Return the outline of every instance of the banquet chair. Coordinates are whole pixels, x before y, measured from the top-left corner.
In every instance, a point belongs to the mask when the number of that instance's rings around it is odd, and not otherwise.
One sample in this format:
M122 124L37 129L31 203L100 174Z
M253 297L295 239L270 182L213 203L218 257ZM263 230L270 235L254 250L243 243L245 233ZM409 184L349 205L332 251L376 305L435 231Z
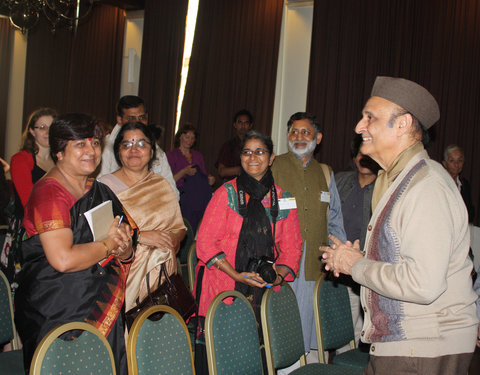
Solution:
M195 269L197 265L198 261L198 259L196 255L196 241L194 241L191 245L189 250L187 259L188 273L189 286L191 291L193 292L194 285L195 279Z
M340 283L326 279L325 272L316 282L314 289L313 303L318 347L319 363L325 363L324 351L336 350L350 343L351 349L343 353L337 354L333 357L332 363L363 369L367 366L369 359L369 354L356 348L354 331L349 296L346 286Z
M180 248L178 252L177 257L180 261L180 266L181 274L183 278L186 285L188 285L189 280L188 279L188 272L187 259L190 248L195 239L195 235L190 224L187 219L183 218L184 224L187 230L186 234L180 245Z
M151 307L140 313L135 320L129 332L127 347L127 353L128 371L129 375L142 374L195 374L193 362L193 356L190 338L187 328L183 319L175 310L168 306L164 305L157 305ZM164 314L159 320L153 321L148 318L152 315L160 312Z
M270 375L274 375L278 369L290 367L300 360L300 367L289 373L299 375L305 374L346 375L361 375L363 371L343 366L322 364L318 363L306 364L304 342L301 324L301 320L297 302L294 292L287 283L283 283L280 290L277 292L272 289L267 290L263 295L261 307L261 318L268 372Z
M0 343L10 343L12 348L11 351L0 352L0 374L24 374L23 359L23 351L19 349L18 338L15 327L13 315L13 308L10 285L6 277L2 271L0 271Z
M256 320L252 307L245 297L237 291L226 291L217 295L210 304L206 315L205 326L205 336L208 366L210 375L223 374L254 375L263 373L263 369ZM225 298L232 304L224 303Z
M83 375L95 373L102 374L116 374L114 358L110 345L105 337L97 328L90 324L83 322L69 322L61 325L53 329L45 335L38 345L33 356L30 368L30 375L69 373ZM71 330L82 331L77 338L70 340L63 340L60 336Z

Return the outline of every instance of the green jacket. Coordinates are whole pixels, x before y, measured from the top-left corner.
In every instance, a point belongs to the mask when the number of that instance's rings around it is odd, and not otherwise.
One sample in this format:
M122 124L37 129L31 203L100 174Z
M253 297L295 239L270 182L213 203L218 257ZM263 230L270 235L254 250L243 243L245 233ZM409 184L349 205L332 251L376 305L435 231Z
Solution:
M305 274L306 280L316 280L321 275L321 271L323 266L321 262L321 253L318 246L324 245L328 245L328 221L329 203L321 201L322 192L329 193L329 187L325 175L325 169L331 174L331 168L312 159L304 168L302 161L296 157L293 153L289 152L275 158L272 168L275 183L283 189L290 192L296 199L297 208L302 238L306 243L305 266Z

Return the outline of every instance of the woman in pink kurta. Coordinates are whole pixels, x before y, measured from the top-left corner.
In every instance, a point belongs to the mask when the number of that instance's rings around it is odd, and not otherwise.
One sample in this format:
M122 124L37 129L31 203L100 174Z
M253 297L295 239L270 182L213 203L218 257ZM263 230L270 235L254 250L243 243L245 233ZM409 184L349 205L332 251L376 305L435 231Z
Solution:
M236 290L244 294L251 302L258 319L261 299L266 287L279 286L284 280L292 282L298 269L301 252L301 236L296 207L287 203L292 202L291 195L275 185L270 167L275 157L271 139L257 132L252 131L245 136L241 149L241 161L242 171L239 177L226 183L216 191L207 208L199 230L196 247L199 260L196 279L200 288L199 309L200 325L211 301L219 293L226 290ZM267 267L270 271L265 273L257 269L252 269L251 264L261 258L271 260L272 266Z
M239 234L242 226L243 220L238 211L237 188L236 179L224 184L215 192L206 210L200 227L196 245L197 255L199 259L197 270L201 267L205 266L202 283L199 307L199 316L205 316L210 303L216 295L225 290L233 290L235 286L235 280L217 268L215 263L224 257L231 265L235 265L235 258ZM275 264L278 272L280 268L285 271L284 276L285 281L293 281L298 268L301 251L301 236L298 218L296 209L280 209L277 218L275 233L275 242L280 252ZM279 200L291 197L289 193L283 191L279 186L275 185ZM270 196L261 201L267 213L270 214Z

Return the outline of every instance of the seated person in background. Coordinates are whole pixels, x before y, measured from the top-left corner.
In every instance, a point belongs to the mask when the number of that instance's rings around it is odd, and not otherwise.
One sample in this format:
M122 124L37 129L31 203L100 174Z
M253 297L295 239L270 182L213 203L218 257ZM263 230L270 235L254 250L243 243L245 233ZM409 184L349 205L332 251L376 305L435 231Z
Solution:
M124 124L117 135L113 147L115 158L121 168L113 173L103 176L98 180L111 188L118 198L129 216L134 220L139 229L135 259L131 267L127 281L125 302L127 311L134 307L137 299L141 302L147 295L147 288L144 277L149 273L149 282L152 287L157 283L162 263L166 263L168 275L177 272L176 257L180 243L185 235L186 231L177 199L167 180L152 171L151 167L154 159L156 146L154 137L148 127L142 123L137 122Z
M460 175L463 169L464 163L464 153L462 148L453 144L446 147L444 151L444 159L442 162L443 165L454 180L461 194L467 208L468 213L468 217L469 223L473 222L475 215L475 210L472 199L471 193L471 189L469 181Z
M129 95L121 97L117 105L117 123L110 134L105 137L105 142L102 154L102 160L101 169L98 177L102 177L103 175L112 173L119 169L120 167L116 160L113 150L113 144L122 126L129 122L139 122L145 125L148 125L148 115L143 99L137 96ZM157 145L156 148L155 160L152 165L152 171L166 179L179 200L179 194L174 180L164 151Z
M233 126L236 131L235 137L224 143L219 153L216 165L219 174L225 183L226 182L240 175L241 171L241 163L240 158L241 144L244 137L252 128L254 119L251 113L247 109L242 109L235 114L233 120Z
M203 157L201 153L193 149L197 136L196 129L191 124L187 123L180 128L175 136L175 149L167 153L167 157L180 194L180 204L183 217L187 219L191 226L194 234L196 232L198 224L202 218L206 207L212 196L212 190L210 186L214 184L215 178L209 174L207 175Z
M372 213L371 202L375 179L380 168L378 164L368 156L362 154L359 150L362 140L361 135L357 134L352 142L351 149L351 156L353 160L355 169L351 171L339 172L335 174L335 179L341 202L344 226L347 238L352 244L355 240L360 239L360 245L362 249L364 245L368 224ZM352 280L351 276L342 275L342 281L347 287L349 294L355 333L356 344L358 344L363 324L363 316L360 303L360 286Z
M209 304L217 294L226 290L237 290L246 296L251 302L258 321L261 301L267 283L277 287L283 280L293 281L298 270L301 253L301 236L296 207L291 209L284 207L284 198L292 196L275 184L270 168L275 156L273 152L273 144L270 138L252 130L244 137L241 149L241 165L242 171L239 177L221 186L214 194L207 208L199 230L197 242L197 253L198 259L196 283L200 283L199 316L199 326L197 330L198 341L204 342L203 336L204 320ZM266 256L275 262L269 278L255 272L249 271L249 261ZM196 357L197 371L199 363Z
M21 150L12 156L11 161L11 169L10 171L16 194L18 198L19 202L17 211L22 211L27 202L34 183L44 176L47 171L55 165L50 155L49 138L49 129L52 122L57 115L56 110L49 108L40 108L32 113L29 117L26 128L22 136L22 143Z
M25 209L24 225L29 237L22 245L23 267L18 276L19 286L15 294L15 323L23 343L24 365L27 374L36 347L46 333L64 323L76 321L86 322L98 328L105 336L112 347L117 373L127 375L127 366L124 335L124 309L125 285L133 253L129 226L124 223L118 226L123 207L109 188L89 177L100 163L102 130L90 116L81 114L65 114L57 118L52 124L49 137L51 155L55 165L34 187ZM83 214L107 200L111 200L115 218L105 239L101 241L94 241L89 225Z

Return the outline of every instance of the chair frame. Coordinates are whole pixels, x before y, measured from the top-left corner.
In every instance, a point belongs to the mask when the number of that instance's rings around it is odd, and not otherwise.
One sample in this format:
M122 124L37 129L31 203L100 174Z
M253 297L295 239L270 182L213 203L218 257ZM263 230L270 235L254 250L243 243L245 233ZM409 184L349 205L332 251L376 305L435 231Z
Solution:
M195 279L195 268L193 262L195 256L196 258L196 241L194 240L190 247L187 257L188 276L189 282L189 287L191 292L193 292L194 285Z
M134 321L128 335L127 346L127 355L128 371L129 375L133 375L138 374L136 350L138 335L143 324L147 320L149 316L158 312L161 312L172 315L179 321L185 333L185 335L188 341L191 364L192 364L192 373L195 375L194 360L190 336L188 329L183 319L178 312L169 306L165 305L155 305L140 313Z
M43 338L38 345L33 356L30 368L30 375L41 375L41 369L44 358L51 344L64 333L73 330L81 330L90 332L98 337L106 347L109 357L112 369L112 374L116 375L116 368L112 350L110 345L104 335L95 327L90 324L83 322L71 322L60 325L48 332Z
M10 340L10 342L12 346L12 350L19 350L19 340L14 321L13 305L12 298L11 290L9 282L4 273L0 270L0 276L5 285L7 290L9 307L10 313L10 319L13 336L12 340Z
M276 370L274 365L272 345L270 333L270 323L268 317L268 305L270 302L270 296L275 292L271 289L268 289L263 295L261 305L261 322L262 326L265 349L266 358L268 371L269 374L276 374ZM306 366L306 357L305 353L299 357L301 367ZM295 297L295 294L289 284L285 282L282 282L281 287L284 288L288 288L290 293L292 293Z
M205 339L207 355L208 369L210 375L217 375L218 373L216 363L214 346L213 329L213 322L214 314L217 308L223 300L230 297L243 300L248 306L252 314L254 315L254 312L249 301L248 301L244 295L237 291L233 290L229 290L220 293L213 299L208 308L205 320ZM260 352L260 345L259 350Z
M314 287L313 296L314 317L316 330L318 351L318 355L319 363L327 363L325 359L324 349L323 342L323 337L321 319L319 305L319 294L321 286L327 275L324 272L317 280ZM356 348L356 347L354 338L349 342L351 350Z

